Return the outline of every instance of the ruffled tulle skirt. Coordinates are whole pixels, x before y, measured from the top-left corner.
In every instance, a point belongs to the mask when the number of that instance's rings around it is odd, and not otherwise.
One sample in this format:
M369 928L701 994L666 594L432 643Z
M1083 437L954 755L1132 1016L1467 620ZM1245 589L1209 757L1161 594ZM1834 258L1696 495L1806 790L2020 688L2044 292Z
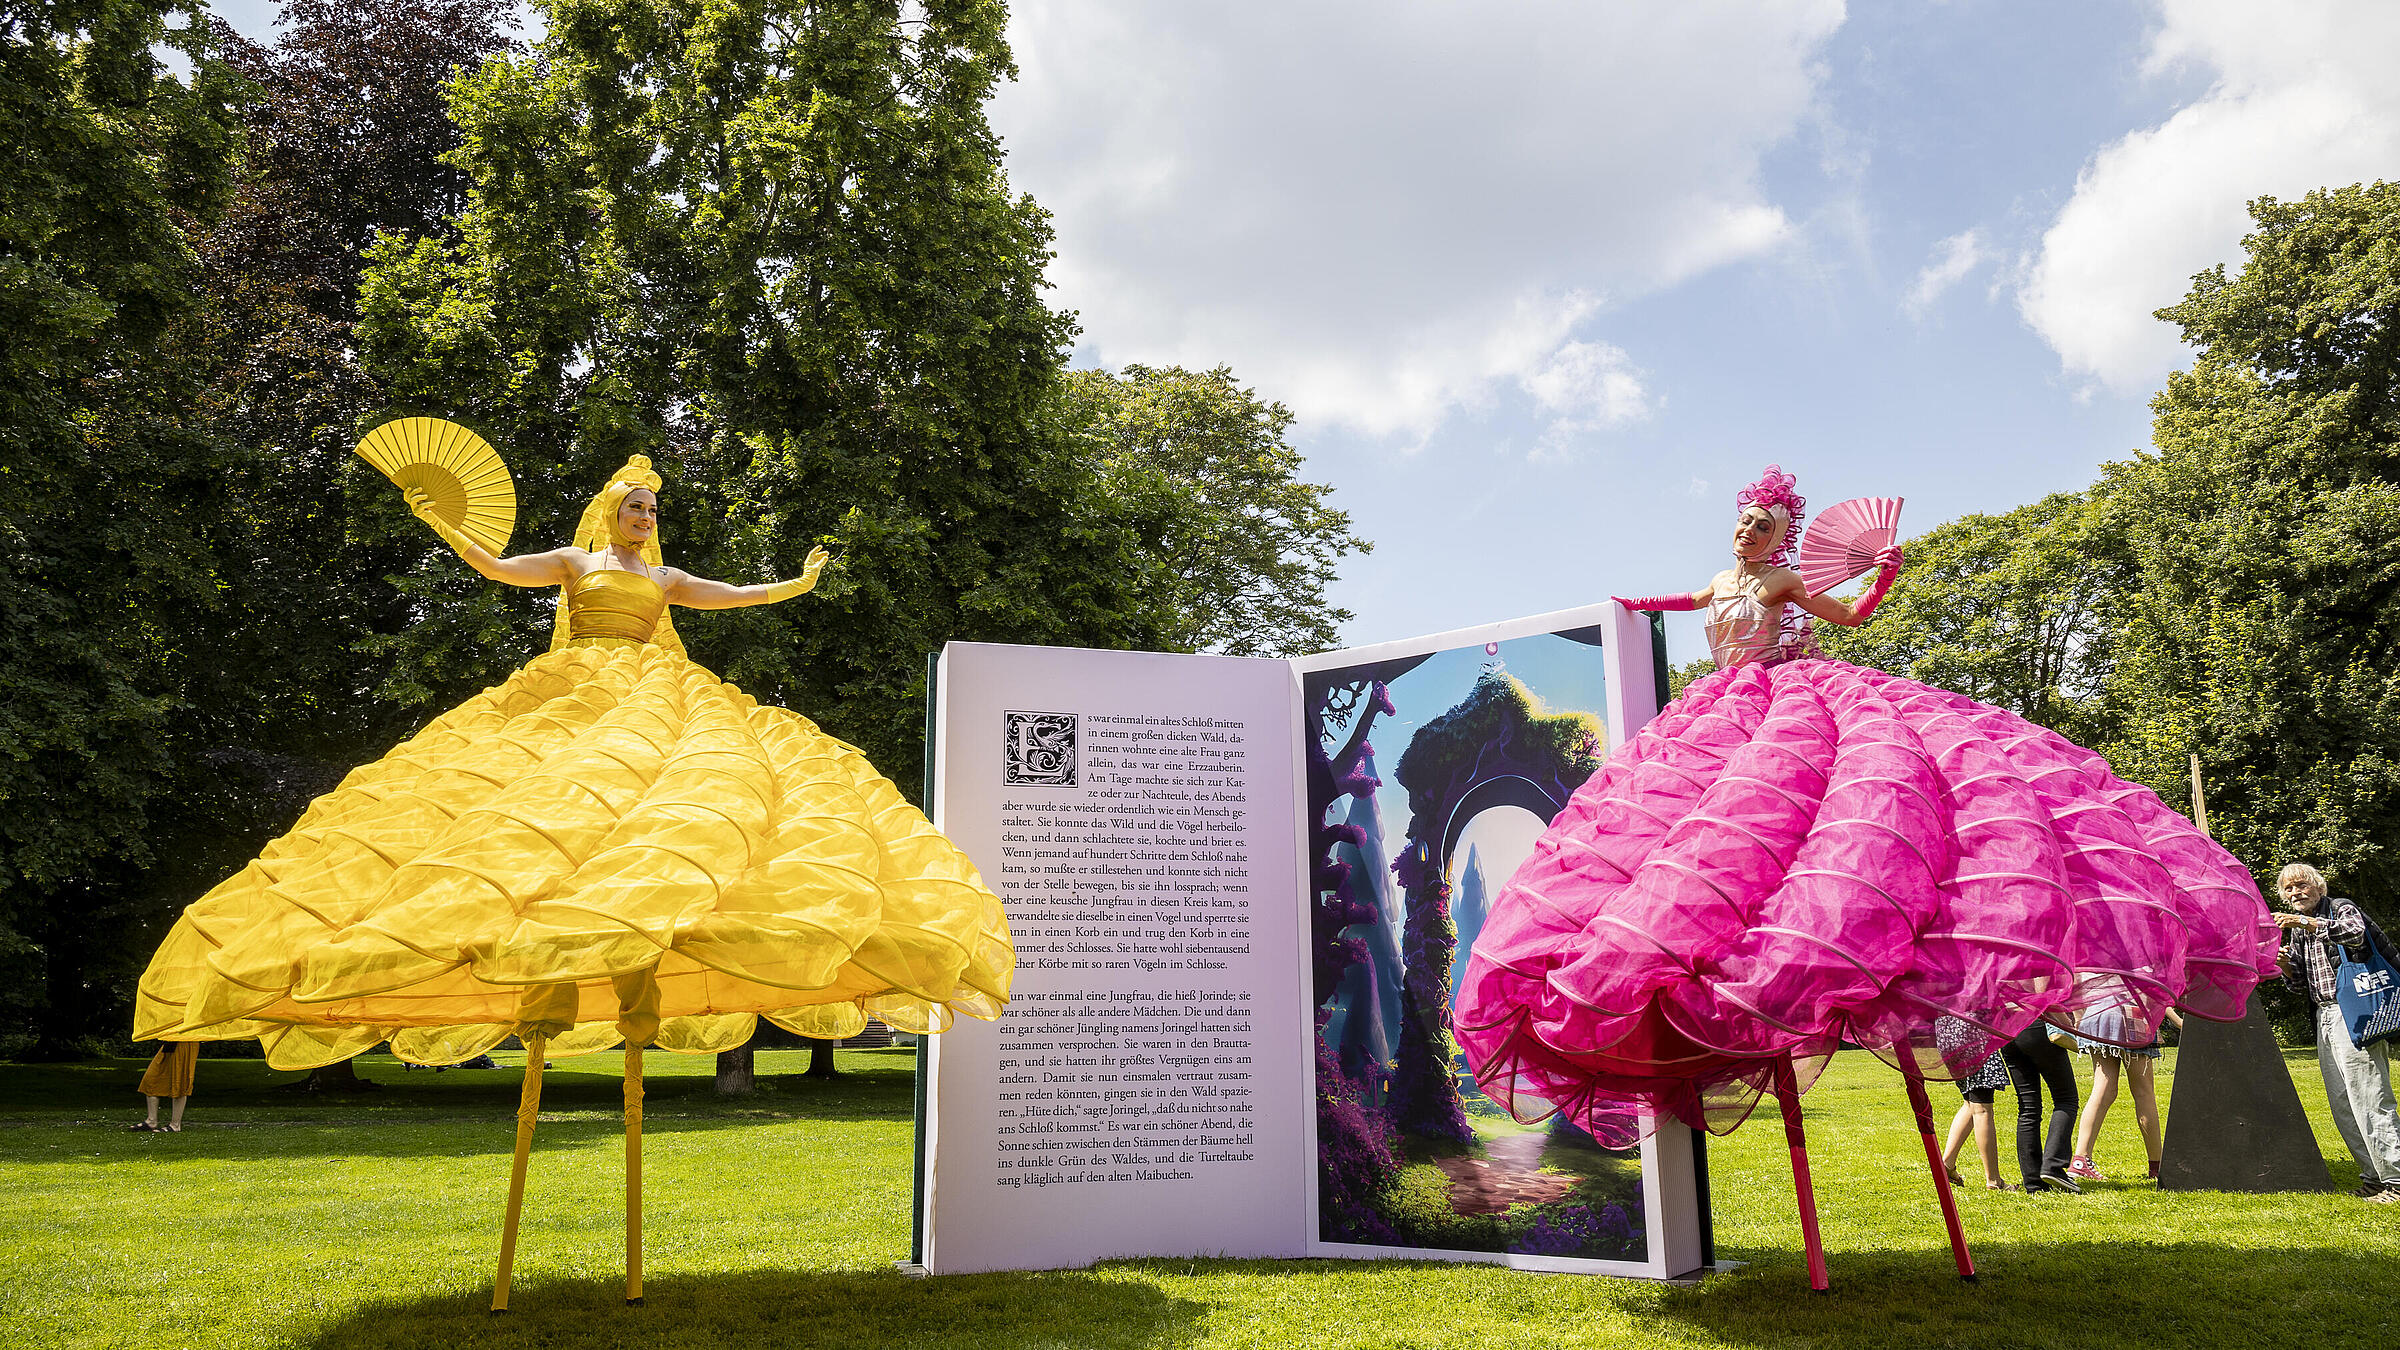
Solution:
M2170 1004L2207 1018L2239 1019L2254 984L2274 971L2275 928L2246 869L2147 789L2115 777L2101 757L2008 712L1881 671L1814 659L1734 667L1697 681L1580 789L1491 907L1462 980L1454 1028L1484 1091L1526 1120L1560 1110L1611 1145L1630 1144L1661 1114L1722 1131L1741 1123L1781 1062L1797 1063L1801 1084L1845 1040L1937 1079L1968 1077L2000 1043L2039 1017L2070 1027L2095 1008L2115 1009L2134 1044L2150 1039Z
M675 1050L712 1051L744 1044L760 1015L807 1036L846 1037L874 1016L901 1030L941 1030L954 1012L995 1017L1008 997L1015 957L1000 904L971 863L856 750L791 712L761 705L690 660L654 645L572 646L541 657L347 778L247 867L186 909L140 982L137 1038L259 1038L280 1068L332 1063L386 1039L404 1060L447 1064L482 1052L509 1035L541 1031L556 1054L603 1048L628 1035Z

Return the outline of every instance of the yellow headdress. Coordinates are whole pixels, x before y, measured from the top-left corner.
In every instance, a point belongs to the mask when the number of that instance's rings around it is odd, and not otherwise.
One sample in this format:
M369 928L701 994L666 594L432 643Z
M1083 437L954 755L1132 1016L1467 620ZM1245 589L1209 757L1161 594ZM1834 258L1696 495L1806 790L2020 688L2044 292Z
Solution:
M663 483L646 455L632 455L587 506L570 541L575 548L597 553L613 545L631 546L634 541L621 535L617 521L625 498L637 487L659 493ZM653 643L683 656L685 650L671 622L671 608L662 614L652 638ZM569 638L569 613L567 589L561 588L551 651L567 646ZM652 568L662 567L661 530L654 530L650 539L639 548L642 561Z

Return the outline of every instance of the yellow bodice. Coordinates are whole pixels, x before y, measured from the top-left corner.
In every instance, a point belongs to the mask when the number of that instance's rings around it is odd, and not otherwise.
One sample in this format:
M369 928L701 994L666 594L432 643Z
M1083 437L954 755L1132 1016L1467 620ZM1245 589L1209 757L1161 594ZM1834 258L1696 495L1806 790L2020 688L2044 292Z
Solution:
M606 646L629 646L649 643L667 604L661 584L642 574L624 570L610 569L586 573L567 589L570 643Z

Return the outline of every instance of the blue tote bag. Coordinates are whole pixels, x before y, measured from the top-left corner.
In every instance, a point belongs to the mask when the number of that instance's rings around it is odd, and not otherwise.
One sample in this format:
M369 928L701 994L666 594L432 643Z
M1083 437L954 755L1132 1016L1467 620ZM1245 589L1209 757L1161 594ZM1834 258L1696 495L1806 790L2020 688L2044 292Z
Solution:
M2337 1003L2355 1045L2363 1048L2400 1036L2400 968L2396 968L2388 941L2370 919L2360 959L2353 961L2350 949L2340 948L2342 959L2335 971Z

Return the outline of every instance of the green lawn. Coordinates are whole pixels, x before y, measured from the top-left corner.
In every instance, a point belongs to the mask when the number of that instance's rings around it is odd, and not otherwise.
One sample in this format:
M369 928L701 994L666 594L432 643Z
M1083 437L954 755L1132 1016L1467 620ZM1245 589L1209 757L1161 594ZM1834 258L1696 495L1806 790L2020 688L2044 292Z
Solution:
M761 1053L762 1093L731 1107L711 1096L707 1060L650 1056L646 1307L622 1307L617 1056L561 1061L549 1076L509 1317L485 1314L511 1140L514 1072L405 1073L387 1058L360 1062L381 1093L314 1099L256 1061L204 1060L185 1134L136 1135L138 1061L0 1069L0 1346L924 1346L933 1347L1750 1345L2005 1346L2400 1346L2400 1209L2331 1196L2160 1195L2145 1183L2097 1185L2085 1197L1959 1193L1984 1280L1957 1282L1898 1079L1866 1055L1844 1055L1806 1099L1834 1286L1826 1298L1807 1293L1780 1128L1770 1116L1711 1146L1719 1253L1750 1264L1691 1288L1414 1263L1142 1261L1075 1272L909 1280L891 1269L908 1248L910 1051L844 1051L840 1080L803 1080L801 1052ZM2306 1055L2291 1059L2340 1187L2356 1183ZM2101 1164L2136 1172L2141 1150L2123 1100L2103 1137Z

